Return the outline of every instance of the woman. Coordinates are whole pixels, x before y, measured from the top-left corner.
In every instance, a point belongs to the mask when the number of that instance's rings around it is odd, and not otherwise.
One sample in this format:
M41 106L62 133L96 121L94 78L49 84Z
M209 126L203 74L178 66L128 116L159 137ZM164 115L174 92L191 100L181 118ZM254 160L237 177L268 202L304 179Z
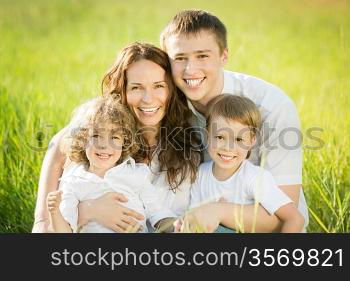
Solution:
M103 95L119 96L123 104L127 105L136 118L139 131L138 136L142 145L140 149L135 156L136 161L149 164L153 173L152 181L160 192L162 203L171 209L176 215L181 216L188 207L191 182L195 180L197 168L200 161L198 148L199 142L188 122L191 116L190 110L188 109L185 96L176 88L172 80L170 64L166 53L154 46L149 44L134 43L128 46L121 51L114 65L103 79L102 84ZM79 223L84 224L88 221L95 221L118 232L123 232L132 227L137 228L137 219L142 219L141 215L134 211L122 206L120 203L128 200L124 195L117 193L109 193L96 200L86 201L79 205ZM60 150L60 144L69 130L65 128L54 137L45 156L41 172L33 232L48 232L48 212L46 208L46 198L48 193L57 189L59 178L62 174L66 157Z

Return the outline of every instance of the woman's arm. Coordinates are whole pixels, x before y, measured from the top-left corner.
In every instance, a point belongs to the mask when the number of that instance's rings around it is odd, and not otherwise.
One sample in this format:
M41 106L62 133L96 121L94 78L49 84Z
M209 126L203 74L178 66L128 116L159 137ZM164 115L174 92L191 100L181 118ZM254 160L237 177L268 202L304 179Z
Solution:
M135 220L141 220L145 218L139 213L120 204L120 202L126 202L127 198L123 194L115 192L111 192L105 194L99 198L94 200L89 200L79 203L78 220L78 225L79 227L85 224L90 221L95 221L102 225L115 231L116 232L127 232L131 229L136 231L141 225Z
M64 128L52 138L47 151L44 158L41 170L37 199L35 211L35 219L33 227L32 232L49 232L49 216L46 204L46 200L48 193L57 190L59 185L58 181L63 172L63 168L66 158L64 153L60 150L60 145L67 131L67 128Z

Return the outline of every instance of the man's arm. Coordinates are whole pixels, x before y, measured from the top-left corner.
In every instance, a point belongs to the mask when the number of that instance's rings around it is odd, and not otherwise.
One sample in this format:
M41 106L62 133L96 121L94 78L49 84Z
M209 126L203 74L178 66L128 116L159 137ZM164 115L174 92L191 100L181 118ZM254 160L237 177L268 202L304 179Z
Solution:
M302 138L298 113L293 101L287 101L274 110L265 121L268 125L262 135L268 136L265 145L261 146L262 164L263 168L271 172L278 186L294 203L297 209L299 206L299 200L301 195L302 189ZM305 202L300 203L305 204Z

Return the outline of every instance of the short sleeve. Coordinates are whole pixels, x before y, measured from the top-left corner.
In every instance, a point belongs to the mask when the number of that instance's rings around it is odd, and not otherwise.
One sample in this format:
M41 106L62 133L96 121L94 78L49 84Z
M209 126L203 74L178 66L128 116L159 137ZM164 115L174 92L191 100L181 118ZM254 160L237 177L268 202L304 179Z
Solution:
M249 197L263 206L271 215L282 206L292 202L292 200L278 187L271 174L267 170L260 169L260 171L249 184Z
M78 222L78 207L79 201L77 196L71 183L69 182L65 182L64 180L60 182L60 184L59 188L62 192L62 200L60 206L60 210L63 217L70 225L73 231L73 232L77 232Z
M260 149L261 166L270 172L276 181L277 185L291 185L302 184L302 136L300 128L300 124L297 111L294 105L290 100L273 111L264 122L263 133L263 143Z

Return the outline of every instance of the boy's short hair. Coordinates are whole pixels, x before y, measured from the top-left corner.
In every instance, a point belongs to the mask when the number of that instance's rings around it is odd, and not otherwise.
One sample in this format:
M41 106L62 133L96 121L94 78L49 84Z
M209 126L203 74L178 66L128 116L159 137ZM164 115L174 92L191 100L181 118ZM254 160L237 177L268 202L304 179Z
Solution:
M174 17L163 30L160 37L160 44L163 50L166 50L166 41L170 36L175 35L182 34L187 35L193 35L197 34L201 31L204 30L212 32L215 36L218 45L221 53L227 48L227 33L225 25L215 16L208 12L203 10L185 10L176 14Z
M70 160L77 163L88 164L89 162L86 153L86 148L91 130L102 128L103 124L109 123L114 125L123 132L124 140L121 156L117 164L121 163L127 156L132 155L140 148L134 138L136 129L135 120L132 114L126 107L121 104L119 100L111 97L98 97L78 107L74 112L73 118L70 123L70 133L63 145L62 150L66 153Z
M260 111L259 110L253 101L248 98L229 94L223 94L216 97L210 101L208 105L207 118L207 129L209 129L211 125L212 119L216 117L222 117L228 120L238 122L244 125L249 127L252 136L256 136L260 129L262 123Z

